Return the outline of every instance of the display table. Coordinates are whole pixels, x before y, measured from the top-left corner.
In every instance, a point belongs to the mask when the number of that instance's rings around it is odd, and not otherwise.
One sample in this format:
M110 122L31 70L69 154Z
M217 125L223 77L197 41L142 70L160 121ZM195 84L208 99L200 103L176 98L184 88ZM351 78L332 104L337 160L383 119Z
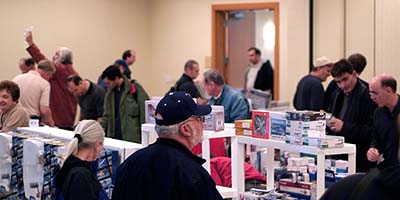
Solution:
M355 173L356 146L353 144L349 144L345 143L343 148L336 148L322 149L315 147L287 144L285 142L272 140L254 138L242 136L237 136L232 138L232 188L237 190L238 192L244 192L244 165L240 158L244 158L245 144L249 144L267 148L267 161L268 165L266 166L267 178L267 189L274 189L274 169L273 165L274 161L274 149L278 149L291 152L307 153L317 156L317 193L316 195L318 200L321 197L325 190L325 156L329 155L348 154L348 159L349 165L348 170L349 174Z
M41 136L45 138L51 138L66 142L70 141L74 136L74 132L72 131L65 130L51 127L37 127L33 128L27 127L22 127L17 129L17 132L22 133L26 133L28 134ZM131 155L131 154L140 149L143 148L143 145L131 142L123 141L110 138L105 138L104 142L104 146L106 149L115 150L119 152L120 157L120 161L121 163Z

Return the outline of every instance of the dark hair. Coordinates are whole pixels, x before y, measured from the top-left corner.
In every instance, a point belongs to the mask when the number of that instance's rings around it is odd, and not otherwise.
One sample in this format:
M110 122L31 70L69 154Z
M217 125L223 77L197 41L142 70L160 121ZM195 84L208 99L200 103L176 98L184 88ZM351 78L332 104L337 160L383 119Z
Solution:
M257 55L261 56L261 52L258 48L254 47L252 47L248 49L248 53L249 52L254 50L256 55Z
M79 75L71 75L67 77L66 82L67 83L72 82L76 85L79 85L79 82L83 80L82 79Z
M132 56L131 51L129 48L128 50L124 51L122 57L123 60L126 60L127 58Z
M219 85L223 85L224 83L224 79L222 75L221 76L220 72L214 69L211 69L207 71L203 74L205 83L207 84L212 81L213 82L215 83L213 84Z
M192 69L193 67L193 65L197 64L198 66L198 62L194 61L196 60L191 59L187 61L184 66L184 70Z
M13 100L14 101L18 101L18 100L20 96L20 90L18 86L15 82L9 80L5 80L0 82L0 91L5 90L9 93L10 93Z
M26 58L28 59L24 59L24 64L28 67L32 67L30 66L35 65L35 61L31 58Z
M365 68L366 64L367 66L367 61L365 57L361 54L360 53L357 53L353 54L348 57L348 61L353 64L354 70L355 70L357 74L361 74Z
M111 65L105 69L102 73L101 78L102 76L102 79L108 78L108 79L113 81L114 80L118 77L121 78L122 76L121 72L118 65L113 65L115 64Z
M345 59L342 59L340 60L334 64L332 69L331 74L334 77L338 77L346 73L352 74L354 70L353 66L349 61Z
M397 89L397 84L396 80L392 77L388 76L389 77L383 77L381 80L381 84L382 88L389 87L391 88L394 93L396 93Z

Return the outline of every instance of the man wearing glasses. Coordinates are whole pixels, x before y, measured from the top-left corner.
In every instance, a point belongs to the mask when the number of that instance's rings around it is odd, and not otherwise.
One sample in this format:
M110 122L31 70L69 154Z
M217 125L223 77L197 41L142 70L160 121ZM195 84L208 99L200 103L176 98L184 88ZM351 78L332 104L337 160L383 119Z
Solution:
M166 95L159 103L156 109L155 115L156 121L156 130L159 137L155 143L132 154L118 169L116 179L116 183L113 192L113 199L117 200L122 199L172 199L177 200L182 199L217 200L222 198L218 192L214 182L209 174L202 166L205 160L192 154L190 149L203 140L203 124L204 116L211 112L211 107L208 105L196 105L192 98L188 93L180 92L174 92Z

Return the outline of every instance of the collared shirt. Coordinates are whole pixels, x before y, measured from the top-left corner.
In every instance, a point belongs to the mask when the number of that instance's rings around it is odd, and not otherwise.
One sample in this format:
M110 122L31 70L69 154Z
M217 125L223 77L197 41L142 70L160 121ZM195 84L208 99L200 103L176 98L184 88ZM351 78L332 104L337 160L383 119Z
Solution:
M50 97L50 83L42 77L36 70L31 70L27 73L18 75L12 80L17 83L20 89L20 97L19 102L22 107L30 114L28 115L40 116L40 106L44 106L49 107Z

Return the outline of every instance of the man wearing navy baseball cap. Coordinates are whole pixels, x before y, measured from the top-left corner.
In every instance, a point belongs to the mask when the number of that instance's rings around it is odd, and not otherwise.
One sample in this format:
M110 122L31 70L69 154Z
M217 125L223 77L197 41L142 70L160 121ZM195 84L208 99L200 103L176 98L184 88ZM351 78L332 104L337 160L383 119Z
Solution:
M211 107L208 105L197 105L189 94L184 92L173 92L166 95L159 103L155 111L156 124L155 128L159 137L156 142L132 154L118 169L112 199L118 200L123 199L163 199L184 200L188 199L195 200L218 200L222 198L217 190L214 182L209 174L202 166L205 160L191 153L190 149L203 140L203 124L204 116L211 112Z

